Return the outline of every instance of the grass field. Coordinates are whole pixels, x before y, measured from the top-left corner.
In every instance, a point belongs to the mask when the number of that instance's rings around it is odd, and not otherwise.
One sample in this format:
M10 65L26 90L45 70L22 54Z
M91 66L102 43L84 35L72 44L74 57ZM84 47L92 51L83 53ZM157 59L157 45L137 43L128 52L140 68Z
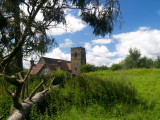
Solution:
M137 96L142 102L143 103L134 104L114 103L114 105L110 108L104 108L103 106L95 105L87 107L84 111L78 108L73 107L70 111L67 110L62 112L58 118L57 116L57 120L160 120L160 70L158 69L134 69L130 70L112 71L102 71L90 73L87 74L92 75L99 76L102 78L108 80L108 79L116 82L119 81L129 82L135 88L137 92Z
M31 113L31 120L53 120L51 119L60 120L160 120L160 69L133 69L131 70L109 71L103 71L93 72L85 74L80 77L76 78L70 80L65 82L64 88L54 90L44 106L46 105L45 112L40 112L35 105ZM3 115L7 111L10 104L10 100L1 88L0 99L0 115ZM9 102L9 104L6 103Z

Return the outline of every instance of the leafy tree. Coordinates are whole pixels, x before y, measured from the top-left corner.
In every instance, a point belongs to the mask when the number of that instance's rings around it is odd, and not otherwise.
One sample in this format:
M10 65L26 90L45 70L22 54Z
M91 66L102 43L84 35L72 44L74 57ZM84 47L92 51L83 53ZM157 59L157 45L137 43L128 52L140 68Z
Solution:
M11 91L4 85L6 92L12 97L14 110L13 109L13 114L10 118L20 119L24 119L30 111L32 104L42 102L47 95L49 95L50 87L46 90L38 94L33 101L32 98L35 92L43 83L43 81L37 86L30 96L26 98L22 104L20 100L22 90L22 95L24 95L22 88L25 84L29 73L24 77L19 73L14 76L10 76L6 75L6 69L14 58L18 67L22 68L22 59L24 55L32 54L30 53L34 52L43 53L47 51L51 46L54 40L48 36L46 31L52 27L56 27L60 24L66 25L66 21L65 16L66 16L65 11L69 9L80 9L80 16L84 22L85 22L93 28L93 34L98 35L104 36L107 34L112 32L115 23L120 15L120 6L118 0L106 0L102 1L96 0L0 0L0 22L1 20L0 27L0 72L3 72L3 79L9 83L15 86L15 91L13 92ZM37 20L36 17L38 13L42 13L43 18L41 20Z
M122 68L122 66L119 62L119 64L113 64L110 68L110 70L114 71L119 70L123 69Z
M17 60L17 65L22 68L22 59L24 55L29 55L34 52L43 53L47 51L51 46L53 42L54 44L54 40L47 35L46 30L52 27L56 27L57 25L62 24L66 25L66 21L65 16L66 16L65 11L69 9L80 9L80 16L84 22L85 22L93 28L93 34L98 35L104 36L107 34L112 32L114 26L114 22L117 20L120 15L120 6L118 0L107 0L103 1L95 0L42 0L1 0L0 5L0 18L3 22L1 24L5 23L4 26L1 26L0 33L0 43L1 53L0 51L2 57L0 63L2 69L15 57ZM36 15L41 12L43 16L43 20L36 20Z
M153 60L146 57L142 57L140 60L139 65L138 67L143 68L154 68L155 66L155 61L153 61Z
M109 68L108 67L103 65L104 66L98 66L96 67L97 71L99 71L108 70Z
M156 58L155 62L156 66L155 64L156 68L160 68L160 56L157 56L157 60Z
M135 48L134 49L130 48L129 51L129 55L125 58L124 63L125 61L125 68L129 69L132 68L138 68L139 63L141 58L141 54L139 50Z
M96 67L94 65L88 64L84 64L86 65L81 65L80 69L82 73L92 72L96 71Z
M129 49L129 54L124 60L120 62L122 66L123 69L127 69L138 68L154 68L156 65L155 61L152 61L154 60L148 58L144 56L145 57L141 57L141 54L139 50L135 48L134 49L130 48L132 49Z

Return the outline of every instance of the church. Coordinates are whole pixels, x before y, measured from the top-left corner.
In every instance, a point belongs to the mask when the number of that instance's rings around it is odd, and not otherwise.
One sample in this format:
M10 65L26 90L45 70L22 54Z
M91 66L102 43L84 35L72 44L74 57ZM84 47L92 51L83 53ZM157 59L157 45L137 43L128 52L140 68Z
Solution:
M49 58L45 57L41 57L38 63L36 64L34 64L34 60L32 58L31 62L30 60L32 68L30 73L31 77L33 75L37 75L41 76L42 75L46 75L50 73L51 71L56 70L61 70L65 71L70 74L74 76L80 75L81 71L80 70L80 66L86 64L86 55L85 48L81 47L73 47L75 48L71 48L71 61L68 61L60 59Z

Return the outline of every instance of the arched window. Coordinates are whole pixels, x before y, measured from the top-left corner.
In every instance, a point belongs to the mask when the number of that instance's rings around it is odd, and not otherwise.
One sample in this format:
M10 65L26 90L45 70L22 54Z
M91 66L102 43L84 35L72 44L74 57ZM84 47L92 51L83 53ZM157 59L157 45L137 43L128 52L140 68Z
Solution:
M75 52L74 57L77 57L77 52Z

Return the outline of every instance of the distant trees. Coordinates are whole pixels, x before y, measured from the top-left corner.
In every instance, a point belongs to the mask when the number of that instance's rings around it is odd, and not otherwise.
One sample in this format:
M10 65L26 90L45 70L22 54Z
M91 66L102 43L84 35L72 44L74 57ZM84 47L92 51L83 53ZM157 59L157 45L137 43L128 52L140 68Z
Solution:
M134 49L130 48L129 51L129 55L125 58L124 63L125 67L128 68L138 68L141 60L141 54L139 50L135 48Z
M82 65L81 68L81 72L84 73L97 71L106 70L110 70L114 71L124 69L129 69L144 68L160 68L160 56L158 56L156 60L151 60L153 59L148 58L145 56L142 57L141 54L140 50L139 50L135 48L130 48L129 51L129 53L125 59L118 63L112 64L112 66L111 67L103 66L95 66L90 64Z
M82 65L80 69L82 73L93 72L95 71L108 70L108 67L106 66L97 66L89 64L85 64L87 65Z
M120 64L116 63L118 64L112 64L112 67L111 65L110 70L114 71L117 70L121 70L122 69L122 65L119 63Z
M158 59L156 60L155 61L146 57L147 56L142 57L140 52L141 51L135 48L130 48L129 51L129 55L127 55L127 57L122 61L120 63L114 64L109 68L114 71L114 70L127 69L142 68L159 68L160 66L160 57L156 58Z

